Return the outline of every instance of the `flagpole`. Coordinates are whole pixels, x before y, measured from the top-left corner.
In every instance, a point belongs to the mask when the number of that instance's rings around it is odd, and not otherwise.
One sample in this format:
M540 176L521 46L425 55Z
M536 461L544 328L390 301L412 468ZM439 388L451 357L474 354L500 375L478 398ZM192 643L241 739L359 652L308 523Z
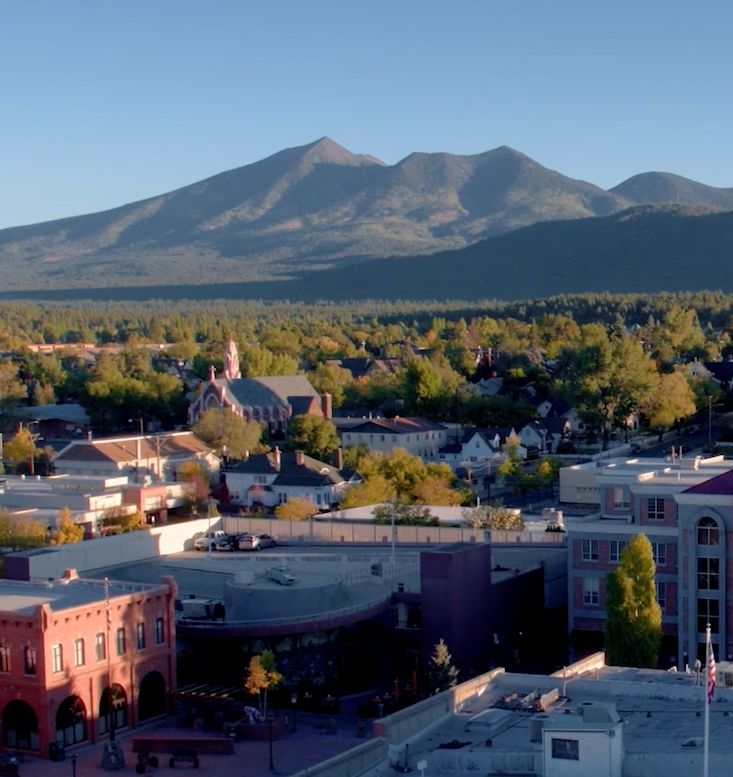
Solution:
M706 681L704 685L705 689L704 735L703 777L709 777L709 724L710 707L715 689L716 679L715 675L716 669L711 639L711 631L709 623L706 628L706 650L705 673Z

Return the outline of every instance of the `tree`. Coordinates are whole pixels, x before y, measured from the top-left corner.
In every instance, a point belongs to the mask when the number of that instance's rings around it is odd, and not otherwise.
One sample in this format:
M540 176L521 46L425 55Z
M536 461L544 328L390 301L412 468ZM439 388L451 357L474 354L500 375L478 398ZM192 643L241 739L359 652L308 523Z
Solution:
M318 509L311 501L306 498L296 498L280 504L275 509L275 515L279 520L302 521L310 519L312 516L318 513Z
M264 650L261 654L252 656L249 663L247 677L245 681L245 689L251 694L258 696L260 711L264 717L267 713L267 697L268 691L277 687L284 676L277 671L274 655L271 650Z
M641 345L636 339L624 334L607 336L603 328L594 325L583 327L584 343L577 349L564 349L560 356L559 387L580 412L584 420L590 427L601 431L603 442L603 449L607 449L612 430L625 425L630 415L645 404L651 396L657 384L655 366L644 352Z
M520 511L505 507L500 501L492 504L464 510L463 515L465 523L472 528L479 528L491 530L503 530L522 531L525 527Z
M302 415L294 417L288 424L288 434L287 445L292 450L301 450L319 460L327 460L340 445L340 441L335 425L329 420L318 416Z
M436 475L428 475L418 483L414 487L412 495L416 504L427 505L440 505L455 506L461 504L464 498L464 494L454 488L443 478Z
M10 547L14 550L23 550L40 547L46 544L46 528L41 522L24 519L15 519L5 512L0 510L0 546Z
M391 504L387 505L379 505L374 511L375 524L390 524L410 526L437 526L439 522L438 518L432 515L428 507L412 504L406 504L395 501Z
M349 488L340 504L340 509L345 509L384 502L395 498L396 492L393 485L382 475L378 473L375 473L365 478L363 482Z
M686 377L679 370L671 373L660 374L658 387L650 399L646 407L646 412L650 426L657 429L660 442L662 439L664 429L672 426L678 421L695 413L696 409L694 394Z
M64 508L58 513L57 524L57 529L52 543L56 545L74 543L81 541L84 535L84 528L74 522L71 512L68 508Z
M22 465L27 465L29 471L34 471L34 465L35 459L44 452L35 446L35 436L28 427L21 427L12 439L5 444L3 454L6 459L12 463L14 467L18 468Z
M121 508L112 508L104 513L102 523L102 531L103 535L123 534L141 530L145 528L144 519L143 514L139 511L128 512Z
M444 640L441 638L438 643L434 646L434 650L429 662L427 675L430 688L433 689L436 694L455 686L458 681L459 670L452 664L452 657Z
M651 543L644 534L636 534L623 549L618 567L606 576L606 616L604 631L607 663L615 665L656 668L662 632L661 625L661 609L656 599L655 578L656 571Z
M248 422L228 408L221 409L212 407L205 410L192 428L195 435L219 452L234 459L240 459L259 445L263 429L262 424L253 421Z
M211 486L208 474L203 465L197 461L189 461L182 463L178 469L178 477L180 481L185 482L189 484L189 497L194 505L202 505L209 495Z

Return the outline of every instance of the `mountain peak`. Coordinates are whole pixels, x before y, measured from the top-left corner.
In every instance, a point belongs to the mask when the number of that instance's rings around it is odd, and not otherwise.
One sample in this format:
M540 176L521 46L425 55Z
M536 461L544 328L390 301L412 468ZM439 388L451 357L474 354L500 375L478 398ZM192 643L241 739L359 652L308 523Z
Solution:
M385 165L382 161L370 155L355 154L329 137L323 136L315 141L300 148L303 157L314 163L324 163L354 165L374 164Z

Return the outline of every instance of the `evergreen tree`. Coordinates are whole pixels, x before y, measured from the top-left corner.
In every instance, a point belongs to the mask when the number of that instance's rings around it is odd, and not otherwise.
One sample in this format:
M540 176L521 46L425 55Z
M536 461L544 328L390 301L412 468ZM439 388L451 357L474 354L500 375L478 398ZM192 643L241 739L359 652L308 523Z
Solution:
M444 640L441 638L438 643L434 646L434 651L430 659L428 670L428 680L430 688L436 693L438 693L449 688L453 687L457 684L459 671L452 663L452 657Z
M661 638L661 609L656 599L655 578L656 571L651 543L645 535L637 534L623 549L618 567L607 575L606 602L606 616L604 630L607 664L615 665L656 668Z

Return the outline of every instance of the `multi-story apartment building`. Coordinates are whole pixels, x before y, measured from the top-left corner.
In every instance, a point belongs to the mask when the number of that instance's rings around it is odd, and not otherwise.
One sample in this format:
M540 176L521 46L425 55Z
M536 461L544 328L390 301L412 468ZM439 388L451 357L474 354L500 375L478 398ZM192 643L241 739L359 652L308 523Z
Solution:
M605 615L606 575L619 563L621 551L630 538L642 532L651 540L656 564L657 597L662 610L664 640L659 661L684 667L704 655L705 625L711 623L718 657L733 657L733 564L730 575L726 575L727 552L733 550L733 464L720 456L711 458L641 459L615 459L574 466L563 471L565 489L572 491L574 478L587 490L591 481L599 499L599 512L581 519L567 521L568 539L568 616L570 632L577 638L601 632Z
M62 579L41 582L0 579L0 716L3 746L48 755L64 747L98 742L118 729L138 726L141 722L167 712L170 693L175 691L175 631L174 618L175 580L168 578L160 585L121 583L79 578L74 570L68 570Z

